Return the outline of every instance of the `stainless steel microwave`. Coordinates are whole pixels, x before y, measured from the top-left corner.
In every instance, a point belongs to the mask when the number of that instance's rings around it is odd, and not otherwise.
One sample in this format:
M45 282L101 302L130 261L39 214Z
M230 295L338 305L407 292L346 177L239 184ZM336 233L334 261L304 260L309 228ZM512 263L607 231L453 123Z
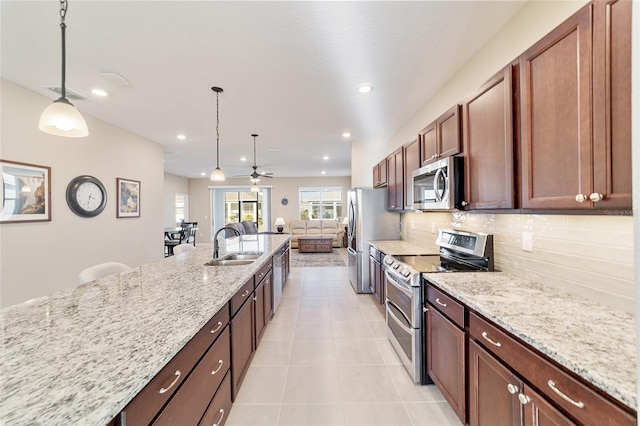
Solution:
M450 156L437 161L420 168L413 171L412 175L413 185L413 202L414 210L447 210L462 209L462 204L464 197L464 178L463 157L456 157Z

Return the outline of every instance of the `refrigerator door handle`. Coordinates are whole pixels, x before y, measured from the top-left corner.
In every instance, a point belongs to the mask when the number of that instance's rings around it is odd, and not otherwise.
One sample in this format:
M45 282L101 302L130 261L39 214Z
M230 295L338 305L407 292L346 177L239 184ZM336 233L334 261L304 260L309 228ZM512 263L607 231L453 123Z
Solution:
M347 249L349 254L352 255L356 255L357 253L352 247L348 247L348 249Z

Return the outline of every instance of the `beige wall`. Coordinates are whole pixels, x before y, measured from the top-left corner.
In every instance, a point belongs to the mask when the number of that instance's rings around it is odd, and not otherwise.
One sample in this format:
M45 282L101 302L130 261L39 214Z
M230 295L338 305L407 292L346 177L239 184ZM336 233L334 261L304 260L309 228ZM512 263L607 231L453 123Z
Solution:
M6 306L51 293L62 288L77 285L79 272L87 266L106 261L119 261L132 266L163 258L162 232L163 224L163 150L161 146L86 115L90 135L86 138L74 139L47 135L37 129L40 113L52 100L1 79L2 105L0 158L8 160L51 166L52 221L48 222L0 224L0 306ZM85 173L101 179L107 190L108 200L105 210L96 218L81 218L72 213L66 204L65 193L67 184L75 177ZM116 177L139 180L141 184L141 218L116 219Z
M168 173L164 173L164 227L172 227L176 226L175 211L175 198L176 194L189 194L189 179L184 177L179 176ZM189 217L190 211L189 211L186 218L186 221L192 221Z
M272 188L272 220L278 217L283 217L286 222L298 218L298 187L343 187L343 214L346 215L346 191L351 188L351 177L290 178L281 178L275 177L269 180L264 184ZM204 179L189 179L190 216L192 221L199 221L199 229L197 242L209 242L211 234L211 213L209 187L213 186L232 187L247 186L248 179L228 179L224 182L219 183ZM285 207L281 203L282 198L287 198L289 202Z

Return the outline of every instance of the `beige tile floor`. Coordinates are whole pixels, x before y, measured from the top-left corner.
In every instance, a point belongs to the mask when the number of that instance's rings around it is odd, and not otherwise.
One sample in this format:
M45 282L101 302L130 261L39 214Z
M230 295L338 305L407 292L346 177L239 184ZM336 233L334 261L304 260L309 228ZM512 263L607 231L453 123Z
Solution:
M293 268L284 290L281 303L273 320L269 323L228 418L227 426L312 425L427 425L431 426L460 425L459 421L435 386L419 386L413 384L386 338L384 317L370 295L356 295L349 284L346 267L329 267L325 268Z

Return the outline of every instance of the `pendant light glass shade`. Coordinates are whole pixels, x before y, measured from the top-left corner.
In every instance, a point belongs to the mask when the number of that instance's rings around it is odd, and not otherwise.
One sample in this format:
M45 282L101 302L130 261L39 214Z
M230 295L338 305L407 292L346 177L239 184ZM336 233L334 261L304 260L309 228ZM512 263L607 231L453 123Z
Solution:
M66 48L65 37L66 27L65 20L67 9L67 0L60 0L61 9L60 10L61 24L60 22L62 46L61 54L61 96L44 110L40 117L39 124L39 129L46 133L59 136L70 137L85 137L89 134L86 122L80 113L66 97L66 90L65 86L66 76Z
M255 183L251 186L251 192L259 192L260 190L259 186Z
M77 109L65 98L60 98L47 107L41 114L39 122L39 129L46 133L59 136L72 137L85 137L89 134L87 125L83 117Z
M225 181L225 176L222 170L218 167L211 173L210 180L215 181Z

